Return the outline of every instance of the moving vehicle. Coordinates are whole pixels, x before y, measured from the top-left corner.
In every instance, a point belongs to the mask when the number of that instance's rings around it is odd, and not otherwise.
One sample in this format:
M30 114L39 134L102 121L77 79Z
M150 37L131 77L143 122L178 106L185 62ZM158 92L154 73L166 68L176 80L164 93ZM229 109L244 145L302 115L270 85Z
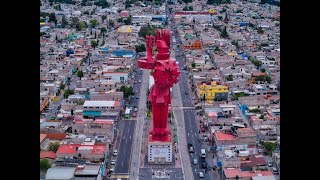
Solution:
M188 149L189 153L193 153L194 152L194 148L192 143L188 143Z
M111 160L110 164L113 165L115 165L116 160L112 159L114 160Z
M111 166L110 167L109 171L112 172L114 171L114 166L113 165Z
M117 156L118 151L116 150L113 151L113 156Z
M138 111L137 107L134 107L134 111L137 112Z
M188 93L188 91L185 91L186 96Z
M136 117L137 115L138 114L134 112L132 115L132 117Z
M273 165L272 161L268 161L268 166L270 167L274 166Z
M207 163L205 162L202 163L202 168L205 169L207 168Z
M206 150L205 149L201 149L201 153L200 154L201 158L206 158Z
M140 84L142 82L140 78L139 81Z
M193 159L193 163L195 166L198 162L198 160L197 159Z
M203 172L199 172L198 174L200 178L204 178L204 173Z

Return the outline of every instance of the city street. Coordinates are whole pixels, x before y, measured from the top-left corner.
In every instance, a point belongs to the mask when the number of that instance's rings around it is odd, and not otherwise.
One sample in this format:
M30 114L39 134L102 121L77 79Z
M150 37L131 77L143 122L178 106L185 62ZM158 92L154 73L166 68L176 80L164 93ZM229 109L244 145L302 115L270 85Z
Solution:
M118 154L116 157L116 162L115 166L114 171L111 176L116 178L117 175L129 175L129 170L132 145L133 135L134 130L136 122L137 121L129 120L120 120L118 126L120 131L119 135L121 136L117 139L120 139L120 142L117 142L115 146L114 150L118 150Z
M197 158L198 162L195 166L192 162L191 165L194 179L200 179L198 174L200 171L205 172L202 168L202 162L206 161L209 167L205 174L204 179L218 179L217 173L210 170L214 164L212 159L212 154L207 152L207 159L202 161L199 155L202 147L207 150L207 146L204 145L200 139L198 125L196 121L198 119L196 113L196 109L184 108L187 107L194 107L192 102L191 97L192 92L190 90L190 86L188 86L188 80L187 82L188 77L185 71L182 71L179 80L179 84L183 108L184 114L185 125L186 139L187 143L192 143L194 147L194 153L189 153L190 161ZM176 60L179 64L181 70L185 64L185 59L182 58L182 54L180 49L177 46L175 49ZM181 44L181 40L179 36L175 32L171 27L171 31L173 31L174 37L177 44ZM180 143L181 148L187 148L187 146L182 147Z

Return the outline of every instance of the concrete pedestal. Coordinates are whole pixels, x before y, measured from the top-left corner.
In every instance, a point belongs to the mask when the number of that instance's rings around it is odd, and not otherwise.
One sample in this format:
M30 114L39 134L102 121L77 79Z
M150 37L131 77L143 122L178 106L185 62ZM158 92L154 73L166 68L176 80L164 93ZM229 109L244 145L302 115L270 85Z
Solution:
M149 135L148 142L148 164L172 164L172 143L173 145L172 139L170 135L166 139L165 141L161 141L153 140L152 135Z

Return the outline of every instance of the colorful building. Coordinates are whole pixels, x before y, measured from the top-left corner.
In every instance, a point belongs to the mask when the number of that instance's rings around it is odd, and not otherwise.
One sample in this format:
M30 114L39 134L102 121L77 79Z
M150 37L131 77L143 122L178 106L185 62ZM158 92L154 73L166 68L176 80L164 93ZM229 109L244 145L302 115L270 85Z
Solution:
M202 42L200 41L195 41L192 43L184 45L184 49L202 49Z
M200 85L199 85L197 89L198 95L199 98L202 99L205 97L206 102L210 102L209 103L215 100L219 101L222 100L227 100L228 96L228 87L226 86L221 85L217 85L217 83L213 81L214 82L204 83Z

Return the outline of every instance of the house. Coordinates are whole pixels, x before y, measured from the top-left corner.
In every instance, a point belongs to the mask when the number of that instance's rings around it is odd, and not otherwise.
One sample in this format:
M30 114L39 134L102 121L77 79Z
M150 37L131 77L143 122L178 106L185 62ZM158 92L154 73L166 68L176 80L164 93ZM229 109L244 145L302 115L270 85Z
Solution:
M230 180L235 180L239 179L244 180L250 180L253 178L251 177L260 176L273 176L273 173L270 171L252 171L254 172L246 171L241 171L240 168L224 168L223 171L223 179Z
M241 163L240 167L241 171L250 171L263 170L267 169L267 163L265 159L262 155L255 155L251 154L245 158L244 159Z
M106 136L106 140L110 142L113 142L115 130L114 120L108 119L109 120L101 119L95 119L97 120L89 119L81 119L83 120L74 121L74 123L72 123L72 129L74 133L76 132L80 134L84 134L97 135L102 135Z
M119 111L121 110L121 105L119 101L90 101L86 100L83 105L83 116L87 118L95 118L112 119L116 120L117 119L119 115Z
M51 165L53 161L56 157L56 156L55 152L51 151L40 151L40 159L48 159L48 160Z
M110 101L117 101L122 102L123 98L123 92L113 91L104 91L106 92L102 91L104 92L90 92L90 100L95 101L105 101L103 100Z
M59 132L59 129L58 129L61 124L61 121L45 121L47 122L42 122L40 125L40 131L43 132L47 133L50 132Z
M103 159L104 159L104 157L106 149L106 145L90 145L72 144L64 144L60 145L56 153L57 158L62 158L67 156L70 157L79 157L90 160L91 161L99 161Z
M204 83L200 85L197 85L197 90L199 99L200 98L205 98L207 102L219 101L223 100L227 100L228 96L228 87L226 86L221 85L217 85L217 83L213 81L214 82Z
M102 173L100 165L78 165L76 169L74 174L75 180L84 180L82 179L89 180L102 180Z
M48 143L47 134L40 134L40 149L43 149L46 144Z
M46 174L45 180L76 180L74 179L74 175L76 168L74 167L51 167L53 168L49 168Z

